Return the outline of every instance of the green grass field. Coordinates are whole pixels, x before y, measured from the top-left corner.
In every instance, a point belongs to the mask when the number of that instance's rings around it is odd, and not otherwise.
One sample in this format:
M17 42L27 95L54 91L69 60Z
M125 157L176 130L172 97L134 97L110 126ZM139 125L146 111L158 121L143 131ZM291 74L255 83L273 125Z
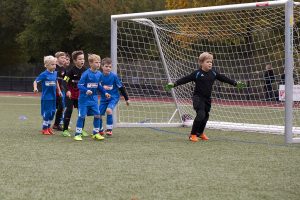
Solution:
M63 137L58 133L53 136L45 136L40 134L41 121L40 110L40 99L36 97L8 97L0 96L0 103L1 115L0 120L1 148L0 171L0 200L13 199L88 199L129 199L141 200L150 199L188 199L227 200L240 199L244 200L263 199L275 200L300 199L300 144L286 145L283 136L262 134L231 132L225 132L214 130L206 130L207 135L211 138L208 142L191 143L187 139L188 128L114 128L114 136L101 142L86 138L81 142L77 142L70 138ZM92 118L88 118L86 124L87 130L91 131ZM75 125L76 112L73 116L72 129Z

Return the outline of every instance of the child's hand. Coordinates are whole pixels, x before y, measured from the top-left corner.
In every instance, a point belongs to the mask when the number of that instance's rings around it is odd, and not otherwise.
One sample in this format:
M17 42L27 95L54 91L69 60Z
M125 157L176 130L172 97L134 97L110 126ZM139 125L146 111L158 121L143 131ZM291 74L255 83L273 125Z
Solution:
M129 104L129 100L128 101L127 99L126 104L128 107L130 103Z
M165 85L165 90L168 91L170 91L173 87L174 89L174 83L167 83L169 84Z
M88 95L92 95L94 93L90 90L87 90L86 93Z
M238 81L237 82L236 86L238 90L239 89L242 89L246 87L246 84L244 82Z
M111 98L111 95L109 93L105 93L105 95L107 99Z
M38 93L38 89L36 88L34 88L33 92L36 93Z
M67 90L66 95L68 98L71 98L71 93L72 92L68 91Z

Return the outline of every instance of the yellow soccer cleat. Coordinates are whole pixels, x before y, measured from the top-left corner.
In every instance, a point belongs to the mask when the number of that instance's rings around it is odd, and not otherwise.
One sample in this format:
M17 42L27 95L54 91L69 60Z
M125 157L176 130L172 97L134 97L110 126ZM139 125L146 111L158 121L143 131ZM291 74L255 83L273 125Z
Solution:
M74 138L74 140L78 141L82 141L82 136L80 135L75 135Z
M93 139L100 140L104 140L104 137L102 136L98 133L96 135L95 133L92 137Z
M65 137L71 137L71 135L68 130L66 130L62 132L62 135Z
M83 129L81 135L84 137L88 137L90 135L85 131Z

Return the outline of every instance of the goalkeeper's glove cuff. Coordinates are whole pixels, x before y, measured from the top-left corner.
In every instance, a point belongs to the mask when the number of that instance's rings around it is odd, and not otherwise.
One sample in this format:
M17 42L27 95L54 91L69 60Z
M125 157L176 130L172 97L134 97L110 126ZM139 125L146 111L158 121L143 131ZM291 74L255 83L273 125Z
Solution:
M175 84L173 83L169 83L165 86L165 90L168 91L170 91L173 87L174 89Z
M236 86L238 89L242 89L246 87L246 84L244 82L238 81L236 82Z

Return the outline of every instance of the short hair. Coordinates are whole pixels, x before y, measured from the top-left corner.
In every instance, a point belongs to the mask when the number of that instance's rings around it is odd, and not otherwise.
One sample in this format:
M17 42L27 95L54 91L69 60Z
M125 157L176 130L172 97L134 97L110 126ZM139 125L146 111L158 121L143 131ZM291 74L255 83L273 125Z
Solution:
M205 60L209 59L213 59L213 55L211 53L207 52L202 52L204 53L200 54L199 59L199 64L203 63Z
M55 61L56 63L57 58L56 58L51 55L47 56L45 56L44 59L44 63L45 67L49 66L51 61Z
M69 53L65 53L65 57L70 59L70 54Z
M78 56L84 54L82 50L77 50L79 51L73 51L72 54L72 59L75 60L76 60Z
M102 64L102 66L107 65L113 64L112 63L112 62L111 58L107 57L103 59L102 60L101 66Z
M66 56L66 53L61 51L55 53L55 57L58 58L62 56Z
M97 60L101 61L101 57L99 55L95 54L88 54L88 62L92 62L96 60Z

